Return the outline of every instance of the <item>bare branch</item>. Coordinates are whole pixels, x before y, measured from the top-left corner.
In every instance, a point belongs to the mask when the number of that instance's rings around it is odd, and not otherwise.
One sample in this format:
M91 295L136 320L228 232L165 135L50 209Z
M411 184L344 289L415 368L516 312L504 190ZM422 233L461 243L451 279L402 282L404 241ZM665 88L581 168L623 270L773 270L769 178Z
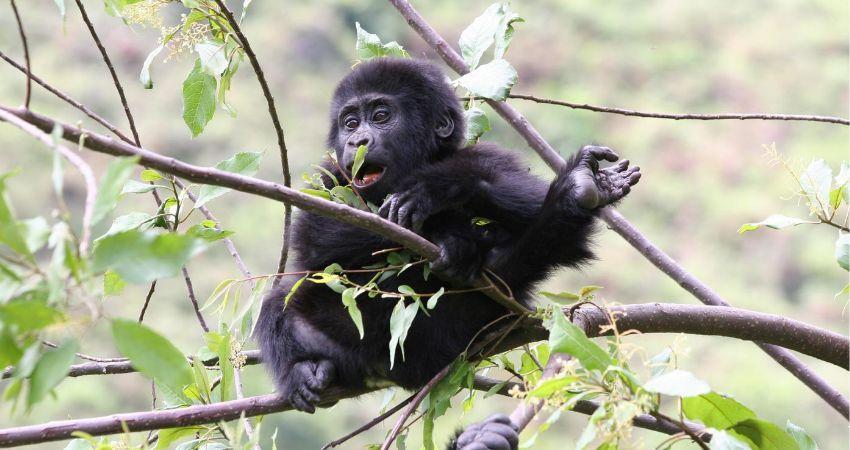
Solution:
M370 429L376 425L382 422L400 410L412 401L413 401L417 394L414 393L390 409L371 420L367 423L342 437L331 442L323 446L321 450L326 450L330 448L336 447L344 443L354 437ZM498 380L496 380L498 385Z
M759 344L762 349L793 374L846 418L850 418L850 403L840 392L806 366L803 362L786 351L769 346ZM557 172L564 165L564 161L559 155L534 127L517 111L507 103L488 100L488 104L513 127L551 168ZM460 74L466 74L469 70L464 61L406 0L389 0L406 20L409 25L440 55L447 64ZM615 231L622 236L629 234L642 241L649 252L663 255L663 252L652 244L618 213L609 207L602 209L602 219ZM692 275L688 274L687 285L679 283L706 304L718 304L705 294L709 289ZM664 273L688 273L668 256L668 261L663 267L656 264ZM715 301L720 298L712 292ZM649 254L642 251L643 255L649 258ZM640 251L641 247L635 247Z
M85 10L81 0L75 0L84 22L101 55L101 56L109 71L115 87L117 91L134 139L135 146L141 146L139 136L134 119L129 107L123 87L118 77L110 58Z
M831 123L845 125L850 125L850 120L838 117L814 115L778 114L755 113L751 114L732 113L710 114L678 114L647 112L577 103L538 97L530 95L510 94L508 98L532 101L537 103L564 106L570 108L604 113L638 117L679 120L701 120L705 121L718 120L764 120L787 121L803 121Z
M146 295L145 300L139 314L138 320L139 324L143 322L145 315L151 299L156 289L157 279L151 282L148 291Z
M269 113L275 129L280 154L284 186L291 187L291 175L289 166L288 153L282 128L271 92L260 64L247 38L242 31L241 26L223 0L215 0L237 37L240 45L244 51L256 75L266 101ZM278 272L285 272L291 237L291 221L292 217L291 205L285 204L285 211L283 237L283 243L278 265Z
M28 109L30 105L32 80L31 73L31 67L29 53L28 42L19 12L17 8L15 0L10 0L11 5L18 29L24 54L26 69L25 71L26 75L26 85L24 107Z
M185 284L187 288L187 292L195 313L199 323L204 332L209 332L209 328L206 323L200 310L200 309L187 268L184 265L181 269Z
M0 109L0 120L6 121L36 138L50 148L58 152L73 165L77 168L84 180L86 191L82 224L82 233L79 245L79 252L81 256L87 255L91 236L91 229L94 206L98 188L94 174L90 166L75 152L58 143L54 143L52 138L44 131L6 111Z
M412 401L407 405L391 431L387 436L382 445L380 450L388 450L395 440L401 431L405 423L428 394L449 372L452 366L451 364L445 367L439 372L431 378L431 380L417 392Z

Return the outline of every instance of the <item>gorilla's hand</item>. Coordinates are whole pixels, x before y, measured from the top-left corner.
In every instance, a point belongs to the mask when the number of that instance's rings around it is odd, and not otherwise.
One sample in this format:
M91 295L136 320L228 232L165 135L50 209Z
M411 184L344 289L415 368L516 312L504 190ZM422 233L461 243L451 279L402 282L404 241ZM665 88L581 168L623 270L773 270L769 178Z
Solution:
M501 414L497 414L480 423L472 425L462 432L450 448L454 450L516 450L518 446L519 437L516 429L507 416Z
M461 234L445 233L438 233L429 237L440 249L440 257L430 263L432 270L443 273L450 278L463 284L468 284L480 274L483 262L481 251L476 242Z
M313 361L307 360L294 364L288 374L281 393L295 409L312 414L320 400L320 393L328 386L334 375L334 366L330 361L326 360Z
M410 229L421 234L423 223L430 217L445 209L445 201L423 182L418 182L408 190L390 195L384 202L378 212L380 216L403 227Z
M580 151L578 157L578 165L569 173L574 186L576 200L581 207L587 209L595 209L615 203L621 199L630 192L630 188L638 182L641 176L639 166L629 167L629 160L624 160L613 166L599 170L599 161L604 160L614 162L619 158L612 150L606 147L594 146L584 146Z

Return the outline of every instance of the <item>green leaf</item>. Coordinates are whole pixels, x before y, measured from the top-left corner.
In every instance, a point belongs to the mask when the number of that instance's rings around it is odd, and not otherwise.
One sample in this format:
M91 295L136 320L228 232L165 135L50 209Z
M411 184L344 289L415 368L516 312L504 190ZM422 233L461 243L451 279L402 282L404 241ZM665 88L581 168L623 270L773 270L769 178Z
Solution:
M444 287L442 287L435 293L429 298L426 304L427 309L434 309L436 306L439 299L445 292L445 291Z
M785 430L796 442L801 450L818 450L818 445L814 440L803 428L796 425L789 420L787 420Z
M64 0L53 0L56 5L58 9L63 20L65 19L66 15L66 9L65 5Z
M747 443L742 441L734 434L726 431L718 430L716 431L710 430L712 437L709 447L712 450L751 450L751 446Z
M755 444L759 450L798 450L799 446L793 438L781 428L767 421L760 419L753 418L742 422L732 427L733 431L747 438Z
M116 273L108 270L104 273L103 280L103 290L105 296L113 296L120 295L123 291L126 284L122 278Z
M184 121L192 133L192 137L198 136L203 130L205 126L212 118L214 114L216 105L216 93L217 85L216 78L208 73L202 68L200 59L196 59L194 67L185 80L183 84L182 92L183 102L183 117Z
M850 270L850 233L839 233L839 236L836 241L835 248L835 256L836 260L841 267L846 270Z
M404 360L404 342L418 310L418 306L417 302L413 302L409 305L405 306L404 299L400 299L396 304L392 312L390 319L390 329L391 335L389 343L390 359L390 369L393 369L396 350L397 346L401 348L402 360Z
M148 327L133 320L121 319L113 319L112 324L112 332L115 343L121 354L130 359L132 366L147 377L156 381L158 386L168 389L170 393L182 397L183 388L193 382L192 372L183 354L168 340Z
M527 397L547 398L560 391L579 380L578 377L568 376L563 376L565 377L551 378L540 381L532 390L527 393Z
M472 107L464 111L464 114L467 125L465 135L466 145L473 145L478 142L479 138L485 133L491 130L491 126L488 118L485 112L480 108L476 107Z
M321 190L307 188L303 188L298 191L306 194L322 198L326 200L331 200L331 195L329 191L325 191Z
M222 375L220 384L221 398L222 401L231 400L235 391L234 370L234 366L230 359L232 352L232 339L229 333L222 334L218 333L206 333L204 336L207 346L216 353L219 359L219 365Z
M224 230L208 227L198 224L187 229L186 233L187 235L202 239L209 242L220 240L228 237L234 234L234 232L230 230Z
M504 16L503 3L494 3L487 8L480 16L476 17L470 25L462 31L459 40L459 47L464 60L471 70L477 67L481 58L484 53L494 42L501 23Z
M44 247L47 243L50 232L50 227L47 222L43 217L35 217L35 218L24 220L19 222L20 233L24 240L28 249L32 254Z
M788 217L783 215L773 214L760 222L752 223L747 223L741 226L738 231L739 235L745 232L755 230L763 226L777 230L792 226L796 226L802 224L814 224L819 223L803 219Z
M27 405L31 406L43 399L44 397L66 377L69 368L74 360L77 346L75 341L69 340L55 349L45 352L41 357L32 372L30 386L27 398Z
M145 182L153 182L159 180L163 178L161 174L155 170L151 169L144 169L140 175L140 179Z
M147 193L154 190L159 186L151 184L143 183L132 179L127 181L122 190L121 194L138 194Z
M152 89L154 85L152 78L151 71L151 65L158 54L164 49L164 45L161 44L148 54L142 66L139 76L139 80L145 89Z
M469 91L474 95L498 101L504 101L512 88L517 81L518 76L516 71L505 59L496 59L488 63L479 67L454 81L453 84L461 86Z
M377 35L369 33L360 26L359 22L355 23L357 36L356 41L356 53L358 58L362 60L366 60L378 57L386 56L407 58L409 55L398 42L393 41L383 45L381 41Z
M499 59L503 58L509 46L515 31L513 24L516 23L526 22L522 17L510 10L509 3L505 2L503 9L503 16L495 36L495 40L494 59Z
M360 145L357 149L355 155L352 170L352 179L356 179L357 176L365 160L365 157L368 152L368 149L366 145Z
M195 45L195 51L198 53L201 66L206 73L218 78L227 70L229 63L225 49L225 45L208 40L204 42Z
M259 161L262 155L260 152L238 152L233 156L216 164L214 168L224 171L246 176L253 176L259 169ZM203 185L200 189L198 197L195 206L197 208L222 195L223 195L232 189L223 187L210 185Z
M580 328L568 321L560 311L556 310L553 315L553 319L549 325L550 327L549 343L552 353L566 353L576 357L583 367L589 370L598 370L603 371L613 363L610 355L588 338Z
M106 233L95 240L96 243L105 238L125 231L136 229L148 222L151 222L152 216L146 213L137 212L133 212L128 214L120 216L115 219Z
M729 428L736 424L748 419L756 418L756 414L745 406L733 399L714 392L710 392L701 395L684 398L682 401L682 408L685 416L691 419L698 420L707 426L721 430Z
M131 175L139 159L138 157L119 157L111 161L104 176L102 177L93 209L92 225L97 224L111 212L115 207L125 184Z
M807 197L809 204L817 210L822 211L823 215L829 216L829 205L830 193L833 181L832 170L830 166L822 159L818 159L813 161L799 177L800 183L804 193Z
M589 286L584 286L580 289L578 294L580 298L584 298L595 291L603 289L603 287L602 286L592 285L587 285Z
M197 426L188 427L164 429L159 431L155 450L162 450L171 448L171 444L185 437L194 435L194 434L205 431L205 429Z
M356 298L360 293L357 288L346 288L341 295L342 302L348 312L358 331L361 339L364 337L364 326L361 312L358 307L356 300Z
M128 282L139 284L176 275L189 259L204 249L205 245L203 241L192 236L166 233L162 234L155 231L146 231L130 230L105 237L97 242L94 251L92 266L94 271L111 269Z
M0 243L6 244L10 249L32 261L32 256L17 224L11 204L8 199L6 194L5 181L6 175L0 177Z
M43 300L16 299L0 306L0 322L6 327L11 327L22 333L41 329L64 320L64 315L59 311L47 305Z
M552 301L560 304L571 303L576 301L582 298L577 294L566 292L554 293L546 291L541 291L540 294Z
M709 393L711 391L710 387L706 382L695 377L692 373L681 370L673 370L654 377L645 383L643 387L650 392L686 398Z

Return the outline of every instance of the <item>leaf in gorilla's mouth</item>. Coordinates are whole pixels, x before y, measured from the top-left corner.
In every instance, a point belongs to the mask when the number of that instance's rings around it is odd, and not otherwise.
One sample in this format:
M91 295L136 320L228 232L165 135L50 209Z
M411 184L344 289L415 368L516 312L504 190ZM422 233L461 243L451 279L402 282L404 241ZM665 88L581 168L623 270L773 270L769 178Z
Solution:
M384 166L367 163L361 167L353 181L355 186L362 188L368 187L378 181L382 176L385 170Z

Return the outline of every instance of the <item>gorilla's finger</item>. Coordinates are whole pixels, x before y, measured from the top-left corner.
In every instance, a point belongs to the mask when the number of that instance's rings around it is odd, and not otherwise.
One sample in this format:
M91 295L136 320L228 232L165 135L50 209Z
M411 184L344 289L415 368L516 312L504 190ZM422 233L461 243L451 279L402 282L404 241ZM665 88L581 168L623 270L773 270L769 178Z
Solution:
M413 206L411 202L407 202L399 208L398 216L398 220L396 223L405 228L410 228L411 223L410 222Z
M616 161L620 157L613 151L609 147L599 146L591 146L589 149L590 153L597 159L602 160L606 160L612 162Z
M484 425L483 431L488 432L495 433L503 437L513 446L518 445L518 434L515 428L510 425L499 423L488 423Z
M487 431L485 426L485 430L480 433L476 442L484 443L489 450L511 450L511 445L507 438L497 433Z
M386 200L381 206L378 211L378 213L381 217L386 219L388 217L390 210L391 206L391 202L393 197L392 196Z
M628 159L624 159L614 166L615 170L615 171L620 172L626 169L628 166L630 162Z
M424 222L427 218L424 213L420 211L416 211L412 216L411 220L412 230L418 234L422 234Z
M630 185L634 185L638 183L638 182L641 178L641 172L637 171L631 174L630 174L628 179Z
M304 412L311 414L315 412L315 406L305 400L300 394L296 392L289 396L289 400L293 407L298 410Z
M400 205L400 199L397 197L392 200L389 213L388 220L396 224L398 220L398 209Z
M315 392L305 385L299 388L298 392L303 399L312 404L317 404L320 400L320 396Z
M499 423L511 426L512 428L516 429L516 426L507 415L503 414L494 414L487 418L481 425L485 425L491 423Z
M327 387L334 375L334 366L329 360L322 360L318 362L315 372L315 376L312 381L314 382L308 384L313 390L322 390Z

